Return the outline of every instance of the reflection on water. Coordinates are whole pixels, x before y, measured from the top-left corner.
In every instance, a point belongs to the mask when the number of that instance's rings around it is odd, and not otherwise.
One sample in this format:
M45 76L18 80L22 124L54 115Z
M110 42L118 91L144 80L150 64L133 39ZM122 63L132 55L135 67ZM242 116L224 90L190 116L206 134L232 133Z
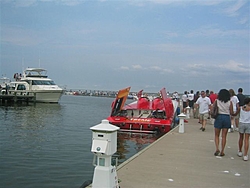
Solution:
M39 103L26 105L0 106L0 187L11 188L13 187L26 188L68 187L80 187L84 181L92 179L94 167L92 165L93 155L90 151L92 138L92 134L89 128L98 124L110 114L110 105L114 99L109 98L72 96L63 96L59 104L47 104ZM117 157L119 157L119 163L121 163L157 139L155 135L144 135L128 133L118 133L118 142Z
M119 160L119 164L124 162L126 160L131 157L136 153L137 153L152 143L158 138L160 137L160 135L152 134L137 133L119 132L117 136L118 136L118 142L117 151L115 155Z
M25 141L32 140L32 142L36 141L38 142L46 140L46 136L47 135L43 134L44 129L49 129L49 127L57 126L61 124L62 117L61 106L58 104L34 104L36 105L22 106L3 107L3 111L1 111L3 114L3 124L5 128L10 131L9 133L12 138L19 141Z

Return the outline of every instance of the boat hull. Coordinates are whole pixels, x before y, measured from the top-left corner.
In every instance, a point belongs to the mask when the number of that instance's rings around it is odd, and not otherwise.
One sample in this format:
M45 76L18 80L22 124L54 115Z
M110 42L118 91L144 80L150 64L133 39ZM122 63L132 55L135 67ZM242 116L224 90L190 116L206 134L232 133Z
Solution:
M62 91L35 91L35 100L36 102L51 103L58 103L63 93Z
M113 117L109 116L107 119L110 123L121 128L120 129L119 131L126 132L132 132L151 133L165 133L169 132L172 128L176 126L178 122L178 119L176 115L172 117L174 118L169 119L165 119L147 118L131 118L117 117Z
M131 132L150 133L166 133L170 131L175 125L175 122L171 120L152 119L148 118L147 119L137 118L129 118L129 119L117 117L110 117L106 118L108 119L110 123L119 127L120 127L120 130L118 131L127 132Z

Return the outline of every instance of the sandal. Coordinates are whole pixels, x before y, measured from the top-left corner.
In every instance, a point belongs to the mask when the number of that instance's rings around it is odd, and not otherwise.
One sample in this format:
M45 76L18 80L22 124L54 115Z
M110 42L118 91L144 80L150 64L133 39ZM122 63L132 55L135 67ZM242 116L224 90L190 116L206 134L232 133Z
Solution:
M213 154L216 156L218 156L220 153L220 151L218 150Z
M220 153L220 156L225 156L225 154L224 153Z

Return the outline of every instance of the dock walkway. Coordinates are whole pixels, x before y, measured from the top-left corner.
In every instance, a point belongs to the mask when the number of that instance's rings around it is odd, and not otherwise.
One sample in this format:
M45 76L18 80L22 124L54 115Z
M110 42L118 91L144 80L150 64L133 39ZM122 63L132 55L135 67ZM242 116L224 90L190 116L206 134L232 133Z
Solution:
M10 103L25 102L27 103L32 102L36 102L36 93L34 92L23 90L16 90L18 91L13 90L9 90L7 94L3 93L5 94L0 93L0 104L6 104Z
M185 134L178 133L178 127L169 132L146 148L118 166L117 171L118 177L121 182L119 184L121 188L158 188L175 187L196 188L200 187L209 188L223 188L250 187L250 161L243 161L242 158L237 156L238 144L238 132L228 133L224 157L214 156L215 149L214 138L214 132L213 125L208 122L205 132L199 131L200 125L197 119L189 119L189 123L185 123Z

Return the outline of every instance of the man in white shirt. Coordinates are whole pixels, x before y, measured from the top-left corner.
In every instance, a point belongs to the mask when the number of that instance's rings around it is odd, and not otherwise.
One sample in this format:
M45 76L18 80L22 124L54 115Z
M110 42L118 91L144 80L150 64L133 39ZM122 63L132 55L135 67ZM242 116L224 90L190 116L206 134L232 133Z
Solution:
M184 114L185 112L186 114L186 108L188 105L188 94L186 90L182 96L182 100L183 110L182 108Z
M196 102L197 107L199 107L200 121L201 119L202 127L201 126L200 130L205 131L206 123L209 116L209 111L211 107L211 101L209 97L207 97L205 92L203 91L201 91L201 98L200 96Z
M193 91L192 89L188 95L188 105L190 108L190 114L195 114L193 113L194 105L194 96L195 96L193 92Z

